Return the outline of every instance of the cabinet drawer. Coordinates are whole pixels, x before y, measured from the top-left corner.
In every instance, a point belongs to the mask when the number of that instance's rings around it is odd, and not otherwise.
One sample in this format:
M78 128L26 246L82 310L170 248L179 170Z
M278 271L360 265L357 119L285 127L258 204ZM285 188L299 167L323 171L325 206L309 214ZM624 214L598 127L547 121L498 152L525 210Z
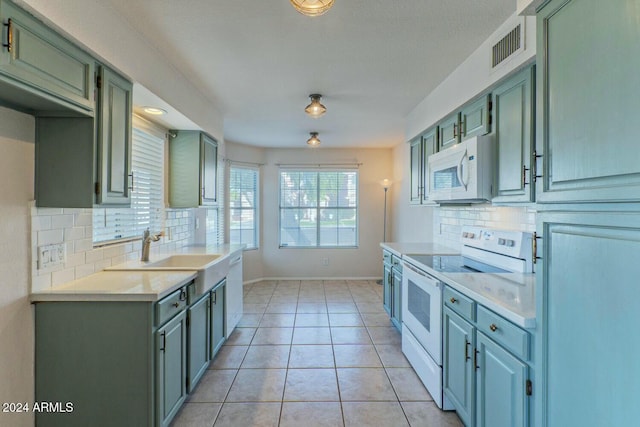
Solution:
M391 265L391 260L392 256L391 253L385 250L383 250L383 263L386 264Z
M474 316L473 315L475 306L475 302L471 299L449 287L447 285L444 290L443 294L445 305L453 310L457 313L462 316L468 320L473 320Z
M185 287L183 287L163 299L156 304L156 326L161 325L186 308L187 304L187 292Z
M394 255L392 255L391 259L391 263L392 267L398 271L402 271L402 265L401 258L398 257Z
M477 315L477 328L499 344L510 351L515 355L523 360L529 360L529 334L493 312L481 306L478 306Z

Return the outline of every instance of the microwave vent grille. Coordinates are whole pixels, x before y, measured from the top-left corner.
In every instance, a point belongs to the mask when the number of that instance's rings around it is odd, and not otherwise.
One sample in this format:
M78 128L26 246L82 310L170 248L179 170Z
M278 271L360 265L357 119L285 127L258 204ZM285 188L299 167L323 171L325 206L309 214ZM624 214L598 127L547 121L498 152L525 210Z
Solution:
M494 68L520 49L522 45L522 36L521 31L522 25L519 24L507 34L492 47L492 68Z

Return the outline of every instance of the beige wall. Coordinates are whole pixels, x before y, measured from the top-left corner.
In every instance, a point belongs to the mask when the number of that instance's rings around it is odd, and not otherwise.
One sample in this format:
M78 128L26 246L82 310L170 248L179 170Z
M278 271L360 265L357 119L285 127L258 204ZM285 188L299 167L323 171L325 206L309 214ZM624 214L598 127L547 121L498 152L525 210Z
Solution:
M28 300L29 289L30 251L29 201L33 199L34 165L34 144L35 122L34 117L0 107L0 181L0 261L0 402L34 402L34 331L32 310ZM34 423L32 416L24 414L12 415L0 412L0 426L30 426Z
M383 214L384 192L379 182L385 178L392 178L392 149L323 149L297 148L293 149L259 148L227 142L228 159L258 163L265 163L261 167L261 183L260 218L261 240L259 250L245 252L244 269L244 280L249 281L261 278L285 278L289 277L326 278L372 278L381 276L380 266L381 252L379 244L383 236ZM359 247L355 249L279 249L279 185L278 164L301 164L335 163L362 163L359 169ZM322 266L321 258L329 258L329 266ZM391 199L388 203L388 216L390 213ZM389 227L387 236L389 240L391 230Z

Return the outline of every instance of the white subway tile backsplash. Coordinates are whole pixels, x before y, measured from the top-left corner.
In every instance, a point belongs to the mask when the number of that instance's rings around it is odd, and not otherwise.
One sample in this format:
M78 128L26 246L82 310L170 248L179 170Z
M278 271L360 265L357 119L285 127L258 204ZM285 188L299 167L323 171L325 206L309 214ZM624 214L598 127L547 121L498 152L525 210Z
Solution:
M94 264L83 264L85 265L77 266L75 269L75 278L76 280L94 273Z
M51 273L51 285L56 286L75 280L75 268L67 269Z
M85 261L88 263L94 263L103 259L104 257L104 250L101 248L96 248L98 249L93 249L85 252Z
M64 237L65 241L73 240L77 240L84 239L85 237L85 228L83 227L73 227L71 228L66 228L64 231Z
M91 213L87 213L84 212L75 214L74 225L79 227L80 226L92 226L92 222L93 216Z
M54 215L50 218L52 218L52 228L56 229L63 228L73 227L73 223L74 217L72 214L64 214L62 215Z
M33 215L31 224L32 230L32 232L51 229L51 216L34 216Z
M58 243L62 243L64 240L64 236L63 229L54 229L50 230L37 231L37 245L39 246Z
M74 250L75 252L79 252L88 251L93 249L93 242L91 238L85 239L87 238L79 240L74 241Z
M41 274L43 275L32 275L32 290L33 292L49 290L51 287L51 280L52 276L51 273Z

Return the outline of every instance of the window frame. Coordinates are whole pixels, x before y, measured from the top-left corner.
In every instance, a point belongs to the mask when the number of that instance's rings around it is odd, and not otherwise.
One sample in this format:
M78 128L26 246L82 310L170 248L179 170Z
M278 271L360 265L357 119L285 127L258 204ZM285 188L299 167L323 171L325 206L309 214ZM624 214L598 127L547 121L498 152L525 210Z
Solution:
M360 235L359 231L360 197L360 180L359 169L346 167L341 168L331 167L318 167L314 168L294 167L279 167L278 176L278 249L359 249L359 241ZM317 174L317 183L316 188L317 194L315 207L308 207L303 209L315 209L317 211L316 218L321 218L320 211L323 209L348 210L355 210L355 240L354 245L320 245L321 220L318 220L316 226L316 245L310 246L300 246L282 245L282 213L283 209L302 209L301 207L284 207L282 199L283 192L282 183L282 172L288 172L307 173L311 172ZM356 202L355 207L340 207L336 206L328 207L324 207L320 205L320 173L335 173L343 173L354 172L356 177L355 196Z
M230 244L245 244L244 251L259 250L260 248L260 206L260 166L252 164L246 163L229 161L228 188L229 193L228 200L228 213L229 217L228 221L229 225L228 227L229 239ZM255 173L254 202L254 208L232 207L231 205L232 179L231 177L233 168L249 170ZM254 214L253 216L254 246L249 246L241 241L239 242L232 242L232 222L231 218L233 209L246 210L253 210Z

